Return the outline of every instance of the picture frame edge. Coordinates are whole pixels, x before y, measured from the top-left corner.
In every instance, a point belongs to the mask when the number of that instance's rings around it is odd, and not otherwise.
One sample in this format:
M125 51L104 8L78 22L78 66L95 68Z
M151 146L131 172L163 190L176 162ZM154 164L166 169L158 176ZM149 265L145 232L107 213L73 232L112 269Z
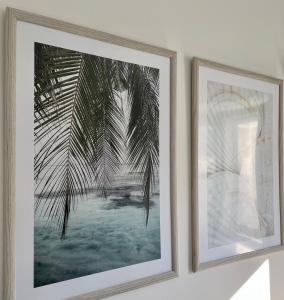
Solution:
M177 56L177 52L175 51L133 40L63 21L10 7L6 7L5 18L5 47L4 51L6 59L4 69L5 78L4 87L4 169L8 173L4 178L4 240L5 240L3 253L4 263L3 269L5 276L3 276L3 299L8 300L15 300L15 293L14 289L15 283L15 199L15 139L16 133L15 126L16 88L16 38L17 22L20 21L50 28L73 34L90 38L116 45L169 58L170 62L170 162L171 175L170 178L171 198L170 202L171 210L171 232L172 270L159 274L157 274L121 284L67 298L66 300L102 299L117 294L144 287L156 283L174 278L178 276L178 267L177 214L176 181L176 162L175 155L176 147L175 143L176 131L176 107Z
M191 105L191 220L192 248L192 258L191 267L193 272L197 272L199 263L198 262L198 199L197 189L198 185L198 139L198 60L194 57L192 61L191 68L191 98L192 96Z
M84 294L72 297L67 298L64 300L99 300L108 297L120 294L138 289L149 286L155 283L159 283L170 279L176 278L178 277L177 272L173 271L168 271L170 272L167 272L147 277L144 279L140 279L128 282L128 283L116 285L115 286Z
M283 251L284 249L284 204L283 183L283 132L283 84L283 80L281 80L279 84L279 121L278 119L279 126L279 155L278 153L279 159L279 202L280 208L279 206L280 212L280 223L281 235L280 233L281 239L281 244L283 247Z
M275 245L277 246L273 246L266 248L257 250L250 252L237 255L211 261L202 263L200 263L198 267L198 271L203 271L211 268L216 267L227 265L238 262L239 261L245 261L254 258L261 257L265 257L265 255L274 254L274 253L278 253L284 250L284 246L282 245Z
M217 266L225 265L226 264L255 257L262 256L284 250L284 219L283 221L284 211L283 178L283 85L284 83L282 79L273 77L220 63L194 56L192 59L191 73L192 71L192 107L194 105L198 107L198 75L199 67L206 67L221 71L262 81L265 81L279 86L279 127L279 146L278 144L279 152L278 156L279 168L279 197L280 231L281 244L237 255L202 263L199 262L198 251L198 230L194 230L194 228L198 227L198 200L195 189L198 187L198 171L196 166L197 175L192 168L191 176L192 175L191 203L192 209L192 236L194 237L192 243L192 266L193 272L202 271ZM198 112L195 117L192 109L191 124L192 128L191 133L191 151L193 148L197 152L191 155L191 164L193 163L197 165L198 157L198 150L194 148L198 146ZM197 127L195 132L193 127L194 123ZM196 134L196 138L192 137Z
M14 192L15 180L15 105L16 97L15 84L16 52L16 20L14 14L10 9L6 9L5 20L4 53L6 58L4 66L4 138L4 156L3 166L6 173L4 177L3 196L3 238L5 242L3 250L3 299L8 300L14 300L15 268L15 258L14 254L15 250L15 196Z
M229 72L229 73L241 76L245 76L254 79L262 81L266 81L271 83L280 85L283 80L282 79L271 76L265 74L252 71L247 69L239 68L234 66L221 63L214 61L213 61L198 57L193 57L193 61L196 61L196 64L199 66L207 67L224 72Z
M57 30L59 30L76 35L83 36L89 38L94 39L116 45L133 49L140 51L158 55L170 58L176 56L176 51L171 50L161 47L155 46L135 40L122 37L121 36L105 32L79 25L49 17L34 13L29 12L11 7L7 7L7 10L13 15L16 20L33 24L48 27Z
M179 272L178 267L178 244L177 209L177 196L176 173L176 120L177 112L176 114L177 100L177 54L175 51L170 58L170 121L170 195L171 199L170 203L171 207L170 209L171 215L171 224L172 260L172 272L175 272L177 277Z

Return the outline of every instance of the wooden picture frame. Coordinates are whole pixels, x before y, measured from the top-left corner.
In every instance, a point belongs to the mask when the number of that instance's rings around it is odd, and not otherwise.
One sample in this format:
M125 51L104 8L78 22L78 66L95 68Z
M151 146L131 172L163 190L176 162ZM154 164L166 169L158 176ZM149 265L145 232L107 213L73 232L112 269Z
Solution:
M283 176L283 84L282 80L194 57L192 61L192 105L191 136L192 150L191 155L192 215L193 253L192 262L194 272L218 265L272 252L272 251L283 250L284 232L283 221L283 188L282 184ZM244 137L249 131L247 127L242 133L243 138L235 130L240 130L239 126L247 126L249 122L256 132L257 128L267 128L261 133L270 137L274 144L273 152L257 152L257 138L253 144L255 156L252 169L254 176L255 186L254 190L257 191L260 180L257 173L263 171L258 165L258 161L265 161L270 156L276 173L265 179L273 186L270 187L273 197L264 199L270 199L274 208L269 208L272 221L260 210L261 204L252 210L251 216L257 213L257 217L262 220L270 220L276 237L269 246L269 233L260 233L260 223L256 217L252 226L251 219L243 212L250 211L247 204L252 198L252 203L259 201L260 193L255 192L256 196L246 193L247 197L241 197L242 189L246 186L240 184L240 177L243 171L240 166L245 156L249 158L248 148L241 148L245 140L250 140ZM270 110L276 120L270 127L269 121L255 122L255 117L249 119L249 114L254 112L258 98L265 103L266 108L261 110L263 115L268 116ZM259 236L255 240L262 244L256 249L247 246L254 234ZM237 109L238 99L248 104L248 112L241 116L242 105ZM263 91L270 89L274 91L271 97ZM231 179L229 173L236 173L237 179ZM234 210L239 204L240 210L238 214ZM240 154L243 149L247 150L246 154ZM245 175L246 181L250 182L249 176ZM238 188L233 188L237 181L239 185ZM233 141L237 135L240 141ZM254 227L256 233L250 233ZM241 229L239 224L247 227ZM233 193L238 195L234 200ZM267 170L272 167L268 163ZM231 210L228 203L232 203ZM228 158L231 153L235 154ZM244 202L241 207L242 198ZM211 132L207 133L210 127ZM200 192L201 188L205 193ZM269 102L273 108L269 107ZM273 190L277 190L276 195ZM262 247L267 241L267 245ZM225 222L224 217L228 218ZM239 233L236 229L240 229Z
M31 277L31 264L24 270L25 274L19 275L16 262L16 247L19 237L18 231L19 227L18 219L22 215L30 216L34 214L29 211L19 210L17 200L17 186L19 179L25 181L19 174L19 164L15 165L17 156L17 163L22 161L18 157L20 142L16 139L21 135L17 130L17 124L18 120L17 107L19 99L17 99L16 90L25 78L18 76L16 82L17 68L21 68L17 57L19 48L17 36L22 36L22 32L17 31L21 24L25 24L28 33L30 27L45 32L51 31L78 40L79 45L83 38L86 41L94 40L100 43L134 52L154 60L159 56L169 67L169 72L168 111L168 124L169 132L164 134L168 137L169 178L165 179L170 185L169 207L163 210L168 216L169 234L166 238L170 246L169 253L170 268L164 271L155 273L149 276L141 276L137 279L127 281L122 283L110 285L103 288L96 289L93 281L92 289L88 288L87 292L77 291L68 295L56 296L58 299L65 298L77 300L98 299L145 286L160 281L177 277L177 243L176 214L175 175L175 130L176 80L176 52L130 40L87 28L50 18L37 15L11 8L7 8L6 15L5 48L5 125L4 162L5 175L4 192L4 280L3 300L18 300L24 295L18 291L25 291L31 300L37 297L33 292L35 288L30 286L27 291L25 286L18 290L18 284L25 285L21 281L22 276ZM26 117L26 124L31 123L29 112ZM76 286L76 290L81 284L76 284L76 277L72 286ZM53 284L44 287L48 291ZM28 73L27 77L33 78L33 74ZM17 258L17 263L25 258ZM51 294L50 299L55 299Z

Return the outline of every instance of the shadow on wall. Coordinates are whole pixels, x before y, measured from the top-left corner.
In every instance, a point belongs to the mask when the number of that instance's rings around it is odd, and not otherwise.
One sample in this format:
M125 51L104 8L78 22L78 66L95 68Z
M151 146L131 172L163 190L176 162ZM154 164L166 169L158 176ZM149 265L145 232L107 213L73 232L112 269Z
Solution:
M255 257L248 260L239 261L235 263L230 263L222 265L192 274L191 275L191 284L190 289L195 296L194 300L209 300L213 299L224 300L277 300L282 298L277 290L282 291L282 287L273 286L272 278L275 278L274 274L271 274L274 269L274 266L272 270L271 262L267 259L259 257ZM283 272L282 270L279 274Z
M231 300L246 300L250 299L265 300L271 300L270 285L270 275L269 260L265 260L257 270L251 276L237 291L230 299Z

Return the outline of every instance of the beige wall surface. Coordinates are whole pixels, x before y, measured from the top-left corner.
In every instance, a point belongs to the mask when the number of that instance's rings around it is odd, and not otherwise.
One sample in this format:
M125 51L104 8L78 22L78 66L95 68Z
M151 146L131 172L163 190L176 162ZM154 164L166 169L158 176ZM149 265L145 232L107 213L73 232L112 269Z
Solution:
M122 0L118 1L80 0L0 0L0 38L3 45L5 7L9 6L74 23L139 41L175 50L178 54L177 89L177 203L179 258L179 277L175 279L136 290L109 298L116 300L168 299L183 300L222 300L233 299L245 300L249 299L282 300L284 296L284 251L214 268L194 274L189 267L191 263L190 207L190 62L193 55L276 77L284 79L284 0L278 0L179 0L175 1L165 0ZM3 66L5 59L2 46L0 48L0 127L3 128ZM2 179L5 174L3 168L1 147L0 154L0 195L2 195ZM0 253L1 255L4 242L0 234ZM0 145L3 144L3 133L1 128L0 133ZM2 196L0 202L0 211L2 215ZM2 222L0 222L0 233L2 233ZM2 271L0 271L0 279L2 279Z

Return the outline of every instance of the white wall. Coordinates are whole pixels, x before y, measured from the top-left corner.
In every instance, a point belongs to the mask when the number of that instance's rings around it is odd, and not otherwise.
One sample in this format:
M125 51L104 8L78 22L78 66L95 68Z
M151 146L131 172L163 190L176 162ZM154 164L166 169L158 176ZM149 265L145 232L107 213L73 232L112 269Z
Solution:
M9 6L60 19L151 44L175 50L178 54L178 82L177 97L178 101L177 136L177 172L178 202L179 278L133 291L111 298L115 300L169 299L216 300L230 299L236 292L255 272L268 257L269 267L265 264L234 298L243 300L252 299L260 299L259 288L269 287L268 279L270 278L271 300L283 299L284 289L283 281L284 275L284 252L231 264L194 274L189 270L191 246L189 209L190 197L189 191L190 145L190 60L194 55L284 79L284 0L134 0L43 0L0 0L0 39L3 43L4 9ZM3 51L1 46L0 53L0 92L3 87ZM3 99L0 93L0 121L3 121ZM0 177L6 176L0 159ZM263 299L270 299L268 291L261 293ZM250 296L248 296L249 289L252 285L255 281L257 288L252 287ZM0 131L0 145L2 145L2 131ZM258 280L262 275L265 285ZM0 201L0 211L2 211L2 201ZM0 245L3 240L0 234ZM2 159L2 146L0 155Z

